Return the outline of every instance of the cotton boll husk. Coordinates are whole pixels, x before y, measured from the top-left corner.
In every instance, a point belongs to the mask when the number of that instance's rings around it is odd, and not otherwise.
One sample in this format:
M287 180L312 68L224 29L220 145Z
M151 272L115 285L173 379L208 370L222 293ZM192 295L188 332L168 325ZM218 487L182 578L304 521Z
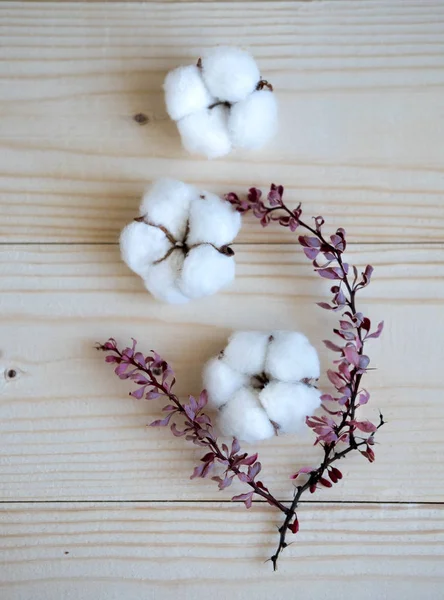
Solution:
M208 393L209 401L209 405L215 408L219 408L228 402L229 399L242 387L248 383L248 377L231 369L221 358L212 358L205 366L203 372L203 384Z
M265 89L254 92L244 100L233 105L230 112L228 126L233 146L243 147L249 149L254 149L262 147L276 133L278 120L277 115L277 103L274 93Z
M165 256L171 246L164 233L159 229L140 222L132 222L125 227L122 232L120 238L120 246L122 259L134 272L143 277L152 263L160 259Z
M321 392L315 388L301 383L287 383L272 381L264 387L259 394L259 400L266 412L269 419L278 425L282 433L293 433L299 431L304 425L306 416L312 415L316 409L320 406L321 402L320 398Z
M228 109L223 105L218 105L211 109L206 109L189 115L178 121L177 126L181 136L183 146L190 153L202 154L210 158L215 158L228 154L231 149L231 143L228 131Z
M320 375L320 365L318 355L315 349L304 335L298 332L282 331L277 331L272 334L273 338L269 345L265 365L265 371L271 378L286 382L296 382L306 378L309 379L317 379Z
M161 225L168 229L175 239L180 239L184 236L186 229L190 205L191 201L199 195L197 190L192 186L179 181L167 178L161 178L155 182L145 193L140 206L140 211L141 215L147 215L149 221L156 225Z
M179 287L182 293L190 298L199 298L205 296L214 294L223 287L232 282L235 276L235 260L230 256L223 255L210 245L201 245L190 250L184 261L182 272L179 282Z
M190 301L179 289L177 283L184 261L184 257L181 250L176 250L166 259L156 265L152 265L144 277L144 282L147 289L155 298L173 304L182 304Z
M205 85L201 75L201 70L194 65L179 67L168 73L166 77L163 85L165 92L165 99L167 111L169 115L172 119L177 121L185 116L203 109L214 103L214 100Z
M260 79L260 72L252 56L244 50L234 47L225 47L221 46L210 50L202 56L202 76L205 83L211 94L218 99L232 103L242 100L248 95L254 91Z
M235 332L230 338L227 346L224 352L224 359L226 363L234 369L251 376L261 374L264 370L267 347L269 339L269 334L261 332L249 331L243 331L239 332Z
M218 424L223 435L232 436L249 443L273 437L274 433L274 428L270 422L265 412L259 403L256 395L249 388L243 388L236 392L230 401L221 409Z
M190 233L188 239L188 244L211 243L218 247L231 243L239 232L241 225L241 218L240 213L235 210L230 203L220 198L216 195L205 191L191 203L190 212Z

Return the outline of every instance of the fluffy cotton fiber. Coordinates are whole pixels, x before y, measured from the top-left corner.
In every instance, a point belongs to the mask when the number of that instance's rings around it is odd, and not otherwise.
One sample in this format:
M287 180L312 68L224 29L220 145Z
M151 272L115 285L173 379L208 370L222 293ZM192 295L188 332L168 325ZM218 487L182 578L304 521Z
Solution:
M166 108L169 115L177 124L185 149L192 153L201 154L211 158L223 156L229 153L234 146L252 149L263 147L277 130L277 105L275 96L270 85L262 80L258 67L252 56L243 49L231 47L216 47L204 53L197 66L181 66L168 73L164 83Z
M319 361L316 351L305 336L298 332L278 331L268 333L254 332L237 332L232 335L225 350L216 358L211 359L204 368L204 385L208 392L210 405L219 410L219 427L224 435L231 435L247 442L257 441L271 437L277 433L295 433L305 426L305 417L311 415L320 405L321 392L311 383L319 377Z
M232 282L236 273L233 253L229 247L240 229L240 215L225 201L216 196L175 180L163 179L157 181L143 197L140 208L140 217L125 227L120 237L121 255L126 264L143 279L146 287L157 299L170 303L183 304L191 299L210 295Z

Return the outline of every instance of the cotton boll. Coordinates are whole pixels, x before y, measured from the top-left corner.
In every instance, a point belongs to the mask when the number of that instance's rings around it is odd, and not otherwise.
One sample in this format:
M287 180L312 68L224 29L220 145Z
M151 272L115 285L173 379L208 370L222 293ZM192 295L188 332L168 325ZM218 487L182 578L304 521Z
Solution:
M320 371L319 359L316 350L304 335L298 332L282 331L273 332L273 338L269 345L265 365L265 372L272 378L286 382L296 382L305 379L319 379Z
M252 149L261 148L276 133L278 120L277 115L277 103L274 93L269 90L264 89L253 93L245 99L233 105L230 112L228 125L233 146L244 147L242 148Z
M144 195L140 208L141 215L147 215L149 221L156 225L164 226L171 233L174 238L178 240L182 239L185 234L188 218L190 203L198 194L197 190L192 186L176 180L163 178L156 181Z
M208 107L215 101L210 94L203 81L201 74L201 70L194 65L179 67L168 73L164 82L166 108L169 115L172 119L177 121L185 116Z
M242 387L248 383L248 377L239 373L232 369L221 359L217 357L212 359L205 365L203 373L203 384L208 393L209 401L209 405L215 408L219 408L228 402L229 399Z
M188 245L203 243L211 243L218 247L231 243L237 235L241 226L241 218L240 213L235 210L230 203L209 192L204 192L191 203L190 212L190 233L188 239Z
M147 289L155 298L173 304L183 304L190 300L177 288L177 283L184 261L184 256L181 250L175 250L168 258L157 264L150 267L144 278L144 282Z
M260 72L252 56L247 52L239 48L233 47L225 47L221 46L210 50L202 56L202 75L205 83L211 94L215 97L223 101L227 101L231 103L243 100L246 96L254 91L260 79Z
M274 433L274 427L270 422L265 412L261 407L255 394L247 388L243 388L236 392L230 401L221 409L218 423L223 435L232 436L249 443L273 437Z
M151 264L165 256L171 246L164 233L159 229L140 222L132 222L123 229L120 238L120 245L122 258L129 268L142 277Z
M198 154L202 154L210 158L215 158L228 154L231 149L231 142L229 137L227 124L228 120L228 109L223 105L218 105L211 109L205 109L189 115L176 122L181 136L183 145L188 152Z
M234 369L251 376L260 374L264 371L266 352L269 339L269 334L261 332L247 331L236 332L231 336L228 344L224 352L224 361Z
M287 383L272 381L259 393L259 399L268 416L268 418L279 426L279 430L283 433L293 433L299 431L304 425L306 416L310 416L320 406L321 402L320 398L321 392L315 388L301 383Z
M235 273L235 263L233 257L222 254L210 245L202 245L191 249L185 259L179 284L180 289L182 293L190 298L198 298L216 293L219 290L230 283L234 279Z

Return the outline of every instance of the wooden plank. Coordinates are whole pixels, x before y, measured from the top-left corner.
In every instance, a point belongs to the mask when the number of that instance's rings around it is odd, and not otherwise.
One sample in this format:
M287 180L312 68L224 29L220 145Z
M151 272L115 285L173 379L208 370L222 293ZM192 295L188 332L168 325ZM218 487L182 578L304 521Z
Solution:
M3 2L0 6L0 25L3 29L0 56L0 91L2 167L0 173L0 242L114 242L122 226L135 215L142 190L148 182L159 175L172 175L218 192L243 191L252 185L266 187L272 180L286 185L291 202L302 201L308 214L325 214L333 224L348 228L354 241L367 242L442 240L444 217L444 151L442 143L444 132L444 5L438 0L418 2L276 2L248 3L249 11L241 3L179 4L55 4L46 12L43 5ZM204 46L233 42L250 47L268 78L274 82L281 106L281 130L275 141L260 153L242 152L211 162L190 157L182 151L174 124L167 119L160 87L167 69L195 59ZM296 238L276 230L262 231L248 219L239 240L258 243L292 241ZM150 121L141 127L131 117L142 111Z
M58 600L63 597L87 600L149 599L208 598L209 589L214 600L241 599L250 596L263 600L276 596L294 598L294 590L312 600L331 598L371 600L375 598L440 599L444 582L444 513L443 506L335 505L303 505L300 512L301 528L296 542L285 551L277 575L263 561L273 552L276 539L276 513L262 504L256 505L248 512L238 505L208 504L69 504L6 504L0 515L0 550L4 559L0 589L8 600Z
M199 393L201 365L223 347L231 329L300 329L318 344L324 370L332 359L319 341L328 337L337 317L313 305L327 294L329 284L315 276L302 253L289 246L242 247L237 253L238 277L233 287L225 293L181 307L156 304L120 261L117 246L49 246L2 247L0 255L0 372L5 374L0 383L0 497L4 500L33 499L108 499L125 500L226 499L210 481L190 481L188 477L201 453L165 431L147 430L143 426L159 413L159 403L142 403L127 397L129 386L117 379L92 346L112 335L124 343L133 335L147 352L153 347L173 364L178 376L178 394ZM360 308L376 322L384 317L387 325L384 337L368 349L377 370L368 376L368 387L375 395L363 414L374 419L380 407L389 423L380 432L376 464L370 465L360 456L343 462L344 480L333 489L319 493L319 500L441 501L444 494L444 475L442 459L442 362L444 245L396 246L376 245L350 248L349 261L362 265L371 262L375 267L374 280L366 292ZM258 446L267 482L276 494L289 499L293 488L288 478L297 467L317 461L320 453L309 436L301 440L285 436ZM6 374L13 367L19 376L8 382Z

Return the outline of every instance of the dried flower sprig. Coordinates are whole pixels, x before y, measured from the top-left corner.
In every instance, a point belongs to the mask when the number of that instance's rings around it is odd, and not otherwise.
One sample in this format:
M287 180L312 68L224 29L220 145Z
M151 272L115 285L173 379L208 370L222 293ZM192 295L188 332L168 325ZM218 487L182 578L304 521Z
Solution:
M319 486L330 487L342 478L342 474L333 464L356 449L372 463L376 458L373 449L375 432L385 423L382 414L377 425L367 421L356 420L356 410L368 402L370 396L366 389L361 389L361 381L371 360L364 352L364 346L367 340L379 337L383 329L383 322L379 323L375 331L371 332L371 320L356 309L356 294L370 283L373 267L369 264L360 275L356 266L352 267L342 259L346 246L346 231L340 227L327 240L323 232L324 219L320 216L314 218L313 226L302 220L301 204L291 210L283 201L284 186L272 184L267 196L267 204L262 199L262 191L251 187L245 200L232 193L227 194L226 198L242 213L252 211L264 228L274 221L294 232L301 227L312 235L300 235L298 239L306 256L311 260L316 272L323 278L336 281L331 290L333 295L331 301L317 303L322 309L342 312L339 328L332 330L342 341L342 345L324 339L326 347L341 356L334 362L336 368L327 370L327 377L337 391L334 395L324 393L322 408L328 415L307 417L306 422L316 435L315 444L320 444L325 454L318 468L302 467L291 478L298 480L307 479L296 487L294 498L280 530L279 546L271 559L275 570L280 553L287 547L286 538L288 530L297 533L299 526L296 510L302 494L308 490L313 494ZM369 435L362 437L361 432Z
M268 205L261 200L262 192L256 188L251 188L246 199L240 199L234 192L225 196L242 214L251 210L264 227L274 221L294 232L299 228L304 229L312 234L299 236L299 243L321 277L336 281L331 290L333 295L331 301L317 303L323 310L342 311L339 327L333 331L342 341L340 345L329 340L324 341L326 347L339 355L334 368L327 371L328 378L336 390L335 394L322 395L324 415L307 417L306 422L316 435L315 443L323 448L323 457L318 467L302 467L291 477L297 481L293 501L287 506L274 497L262 481L256 479L262 467L255 454L241 453L238 441L234 438L230 450L226 444L219 444L213 430L210 417L203 412L207 402L207 395L204 390L197 400L190 395L188 402L183 402L172 391L175 381L171 366L154 352L148 356L136 351L136 343L120 352L114 338L97 347L107 353L106 362L116 363L115 373L122 379L130 379L139 387L129 394L138 399L166 398L170 404L164 405L165 418L152 422L151 426L169 426L174 436L183 437L208 450L201 460L201 464L195 468L191 478L208 476L215 465L222 465L222 476L216 475L211 478L218 483L220 491L230 486L235 477L250 487L248 492L233 497L232 501L243 501L249 509L255 494L284 513L285 517L279 529L279 542L276 550L270 559L275 571L280 554L288 545L286 539L289 532L296 534L299 530L298 505L302 495L309 490L312 494L320 487L331 487L342 478L342 473L334 464L356 449L372 463L376 457L373 450L375 433L385 423L381 413L377 426L366 420L357 420L356 411L368 402L370 394L360 386L362 378L368 369L370 358L363 352L367 340L379 337L383 328L382 321L372 333L370 319L356 309L356 294L370 283L373 269L369 264L361 274L342 259L346 244L345 232L341 227L327 240L322 231L323 217L315 217L313 226L303 222L301 206L291 209L283 203L283 187L272 184L267 197ZM177 429L176 417L184 417L183 429ZM324 263L319 263L319 257L323 257Z
M129 394L134 398L151 400L163 398L170 402L161 409L167 414L163 419L152 421L151 426L169 426L174 436L179 437L185 436L186 440L209 450L201 459L201 463L194 470L191 479L209 475L216 463L223 466L223 477L213 475L212 479L218 482L220 491L230 486L235 477L249 486L252 490L231 499L234 501L239 500L244 502L247 508L251 506L253 495L256 494L283 512L287 511L285 505L275 498L261 481L255 480L262 469L257 453L250 455L241 451L238 441L233 439L230 450L226 444L219 444L214 432L210 417L202 411L207 403L207 392L203 391L197 400L191 395L186 403L171 391L176 381L171 366L153 351L148 357L137 351L137 343L134 339L132 346L120 351L115 340L111 338L106 343L97 345L98 349L107 352L106 362L116 364L115 373L121 379L131 379L138 387ZM176 417L184 417L183 429L178 429Z

